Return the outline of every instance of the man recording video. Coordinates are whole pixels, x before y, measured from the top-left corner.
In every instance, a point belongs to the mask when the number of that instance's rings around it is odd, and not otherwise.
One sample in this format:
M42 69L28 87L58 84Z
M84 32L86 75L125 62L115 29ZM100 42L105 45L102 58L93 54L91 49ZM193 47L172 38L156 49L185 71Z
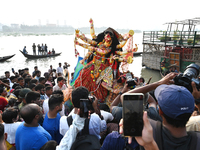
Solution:
M97 106L98 101L96 97L93 97L96 99L92 102L92 110L87 110L91 112L90 116L89 125L89 134L97 136L100 140L100 132L105 130L107 126L106 125L106 121L101 119L100 117L101 117L100 111ZM89 93L88 89L82 86L81 86L79 87L78 87L72 91L72 102L74 106L74 110L70 113L68 117L71 116L72 116L72 119L75 119L75 114L77 114L78 110L79 107L80 109L80 100L83 99L87 99L92 100L88 98L89 94ZM68 131L69 127L67 120L67 116L62 116L60 120L60 132L63 136ZM96 113L91 113L94 112Z

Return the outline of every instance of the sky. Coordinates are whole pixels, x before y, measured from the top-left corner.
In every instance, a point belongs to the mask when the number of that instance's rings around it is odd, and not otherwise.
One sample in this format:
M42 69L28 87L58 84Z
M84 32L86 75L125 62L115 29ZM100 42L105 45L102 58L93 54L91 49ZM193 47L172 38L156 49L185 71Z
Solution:
M89 19L92 18L94 22L94 27L111 27L117 29L149 30L166 30L167 26L162 24L168 22L172 22L177 20L192 19L190 18L200 17L200 1L194 0L185 1L181 0L0 0L1 9L0 10L0 23L9 25L14 23L16 24L35 25L39 25L39 21L42 25L46 25L47 23L54 24L64 25L65 24L76 28L83 27L89 27Z

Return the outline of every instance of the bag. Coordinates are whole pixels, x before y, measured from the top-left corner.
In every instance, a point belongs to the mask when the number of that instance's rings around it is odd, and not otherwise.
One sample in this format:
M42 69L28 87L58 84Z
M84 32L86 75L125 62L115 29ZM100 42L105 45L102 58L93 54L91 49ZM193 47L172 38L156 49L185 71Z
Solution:
M72 145L71 149L69 150L100 150L100 142L98 138L94 135L90 135L89 132L89 119L87 119L89 118L85 119L85 123L84 127L81 132L79 132L76 138L76 139ZM73 120L72 117L73 116L69 116L68 118L67 116L67 121L69 126L71 125Z

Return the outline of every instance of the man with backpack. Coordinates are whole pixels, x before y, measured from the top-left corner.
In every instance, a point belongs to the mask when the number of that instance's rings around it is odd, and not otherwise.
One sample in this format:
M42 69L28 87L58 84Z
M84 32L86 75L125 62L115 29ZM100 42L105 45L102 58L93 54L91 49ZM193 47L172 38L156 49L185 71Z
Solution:
M173 150L195 150L200 149L200 142L196 142L200 140L200 133L196 132L186 132L186 124L194 110L194 98L192 94L186 88L182 86L173 85L166 85L170 83L173 83L172 79L178 74L176 73L170 73L163 78L159 81L133 90L129 91L129 93L146 93L150 91L155 89L155 96L158 102L159 108L159 114L162 118L162 124L160 121L156 121L149 119L150 122L153 129L153 133L154 139L158 146L160 150L168 149ZM196 88L196 84L194 87L194 83L192 83L194 89ZM200 98L200 91L199 96Z
M80 136L85 137L82 139L84 139L83 143L87 141L90 141L92 145L92 143L97 141L96 145L97 144L101 145L99 144L100 134L100 132L105 130L106 128L106 121L102 119L102 117L98 108L97 105L98 100L95 97L95 99L92 103L92 110L89 109L90 112L91 110L91 114L88 120L86 117L85 122L84 129L81 131ZM74 110L70 116L62 116L60 120L60 133L64 136L67 131L68 131L70 126L75 118L75 117L78 112L78 108L80 108L80 99L87 99L91 100L87 97L89 96L89 92L86 87L81 86L79 87L78 87L72 91L72 102L74 106ZM87 135L93 135L92 138L89 136ZM93 110L96 113L92 113ZM82 146L82 150L84 149ZM79 139L81 139L80 137ZM78 145L77 143L76 145Z

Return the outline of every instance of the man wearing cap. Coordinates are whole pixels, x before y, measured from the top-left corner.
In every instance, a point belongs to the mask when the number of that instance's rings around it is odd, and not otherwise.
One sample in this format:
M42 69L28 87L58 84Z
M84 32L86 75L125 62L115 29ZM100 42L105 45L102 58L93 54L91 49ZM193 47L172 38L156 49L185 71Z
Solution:
M159 108L159 114L162 118L162 124L160 121L156 121L149 119L153 130L153 135L156 142L160 150L164 149L168 150L172 150L174 149L179 150L200 149L200 142L196 142L200 140L200 133L190 132L189 134L186 130L186 124L194 110L194 98L192 94L186 88L182 86L173 85L168 85L169 83L173 83L173 79L178 73L170 73L163 78L159 81L151 84L134 89L127 93L146 93L155 89L155 96L158 102ZM149 95L149 99L154 98Z
M22 107L26 105L26 102L25 97L27 93L31 92L32 91L28 88L24 88L20 90L19 94L19 98L21 102L18 106L18 107L20 111Z

